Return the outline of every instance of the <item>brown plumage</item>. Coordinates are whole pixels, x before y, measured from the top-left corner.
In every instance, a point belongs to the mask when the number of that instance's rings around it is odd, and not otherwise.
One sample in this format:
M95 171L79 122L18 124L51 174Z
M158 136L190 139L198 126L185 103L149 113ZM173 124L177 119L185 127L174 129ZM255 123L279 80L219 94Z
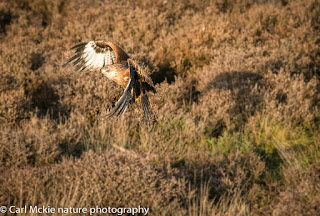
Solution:
M101 72L105 76L125 89L123 94L117 102L115 106L106 117L108 118L115 115L119 116L124 113L132 96L137 100L140 101L143 109L145 118L148 123L151 120L152 114L147 94L149 91L156 93L152 80L148 74L118 46L115 43L98 40L100 41L92 41L78 44L69 50L75 50L76 55L69 59L63 66L64 67L70 64L75 65L75 72L79 72L84 70L97 71Z

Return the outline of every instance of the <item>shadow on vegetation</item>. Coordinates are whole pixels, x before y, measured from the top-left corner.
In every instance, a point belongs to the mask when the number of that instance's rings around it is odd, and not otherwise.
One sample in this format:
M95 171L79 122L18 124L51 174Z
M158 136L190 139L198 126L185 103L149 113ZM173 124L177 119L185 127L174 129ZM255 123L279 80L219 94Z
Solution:
M225 72L218 75L209 83L206 89L209 90L214 88L221 90L229 90L234 93L233 98L236 102L234 106L230 109L228 111L230 115L241 115L242 121L239 121L239 127L247 122L248 115L254 115L258 111L260 111L262 107L260 106L263 101L264 93L263 89L264 89L266 82L261 75L252 72L242 71L233 71L231 72Z
M25 95L31 99L31 103L27 110L33 113L42 118L49 114L53 120L59 120L60 117L69 118L70 114L70 109L59 102L59 95L53 86L53 80L43 80L39 79L38 83L31 83L26 87L25 91Z
M42 55L41 53L37 53L33 52L31 56L31 70L33 70L33 71L38 69L44 64L45 60L45 59Z
M186 90L184 94L182 94L181 101L183 101L189 104L194 103L198 103L199 101L200 92L197 87L198 85L198 81L195 79L193 78L185 82L186 84L185 86Z
M32 83L28 83L26 89L25 94L31 97L31 111L35 111L37 115L43 117L49 113L53 119L58 119L61 111L63 115L68 115L68 113L64 113L62 108L59 102L59 95L52 86L54 80L49 80L41 78L41 76L35 75L38 77L36 81ZM40 71L36 71L45 63L45 58L42 53L36 52L31 53L30 62L31 64L30 69L36 74Z
M45 116L49 110L50 111L52 112L52 116L54 119L58 118L59 108L59 104L58 99L59 101L59 97L55 92L55 91L50 84L46 82L43 82L38 86L31 92L32 104L33 109L38 109L38 115L41 116Z
M237 151L221 158L215 160L209 156L200 156L190 155L190 158L196 157L198 161L181 160L177 161L173 164L171 166L178 169L181 176L175 176L178 178L185 178L193 187L199 195L201 192L201 188L205 182L208 184L208 197L217 201L222 196L227 195L234 195L240 187L243 193L246 193L252 188L253 184L248 180L253 178L258 179L263 173L265 166L264 162L260 160L260 158L249 152L247 153L241 153Z
M215 122L216 123L209 122L207 126L205 128L205 132L204 130L205 135L206 135L210 137L217 138L222 135L223 132L226 128L226 124L224 120L222 119L220 119Z
M5 34L6 32L6 26L9 25L10 25L12 19L12 15L10 10L7 12L3 11L2 9L0 12L0 34Z
M8 173L0 176L0 203L60 206L62 199L64 206L149 206L151 215L318 215L320 203L319 124L320 94L319 71L319 23L320 5L318 0L304 1L245 0L193 1L130 1L120 1L115 4L108 4L104 1L22 0L6 0L0 2L0 60L1 64L0 83L0 173ZM143 123L143 112L138 103L129 105L129 109L123 117L103 122L97 119L100 111L111 108L123 90L105 79L96 79L96 74L74 75L61 71L59 62L63 63L65 49L75 42L105 37L127 46L149 72L158 89L161 97L149 99L159 123L149 130Z
M158 66L159 70L155 72L150 75L152 79L155 84L159 84L165 81L166 79L169 84L175 81L175 77L176 73L175 74L175 69L168 64L170 63L165 63L163 64L159 64Z

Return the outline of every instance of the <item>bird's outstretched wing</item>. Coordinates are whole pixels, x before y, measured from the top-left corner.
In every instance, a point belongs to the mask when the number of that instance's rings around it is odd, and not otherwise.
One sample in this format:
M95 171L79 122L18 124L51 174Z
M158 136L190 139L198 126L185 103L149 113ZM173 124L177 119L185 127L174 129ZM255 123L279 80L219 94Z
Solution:
M120 47L115 44L111 42L101 41L90 41L86 42L73 46L70 50L75 50L76 55L75 55L62 65L64 67L72 63L75 67L75 72L79 72L87 69L88 70L98 71L105 66L126 61L129 57Z
M130 66L130 78L126 87L123 94L117 102L116 104L108 114L102 117L103 119L108 118L109 118L115 115L117 116L121 116L125 111L131 98L131 93L135 82L134 75L134 71L132 66Z

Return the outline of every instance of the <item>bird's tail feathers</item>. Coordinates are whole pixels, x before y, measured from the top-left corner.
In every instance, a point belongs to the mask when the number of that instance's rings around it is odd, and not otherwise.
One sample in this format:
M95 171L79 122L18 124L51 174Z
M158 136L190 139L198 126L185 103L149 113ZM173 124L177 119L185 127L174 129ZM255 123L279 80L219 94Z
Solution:
M106 119L110 118L115 115L118 116L120 116L125 112L131 98L132 85L132 80L130 80L123 94L119 100L118 100L116 104L108 114L100 118L102 119Z
M153 112L151 111L150 104L147 94L143 94L141 97L141 104L143 109L144 115L145 120L147 124L148 125L153 122L154 118Z

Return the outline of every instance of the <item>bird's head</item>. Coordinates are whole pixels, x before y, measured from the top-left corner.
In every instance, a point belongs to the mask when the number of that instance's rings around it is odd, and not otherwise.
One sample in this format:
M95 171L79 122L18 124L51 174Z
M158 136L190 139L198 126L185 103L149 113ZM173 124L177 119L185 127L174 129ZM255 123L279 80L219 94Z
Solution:
M106 76L107 72L106 68L102 68L100 71L103 76Z

